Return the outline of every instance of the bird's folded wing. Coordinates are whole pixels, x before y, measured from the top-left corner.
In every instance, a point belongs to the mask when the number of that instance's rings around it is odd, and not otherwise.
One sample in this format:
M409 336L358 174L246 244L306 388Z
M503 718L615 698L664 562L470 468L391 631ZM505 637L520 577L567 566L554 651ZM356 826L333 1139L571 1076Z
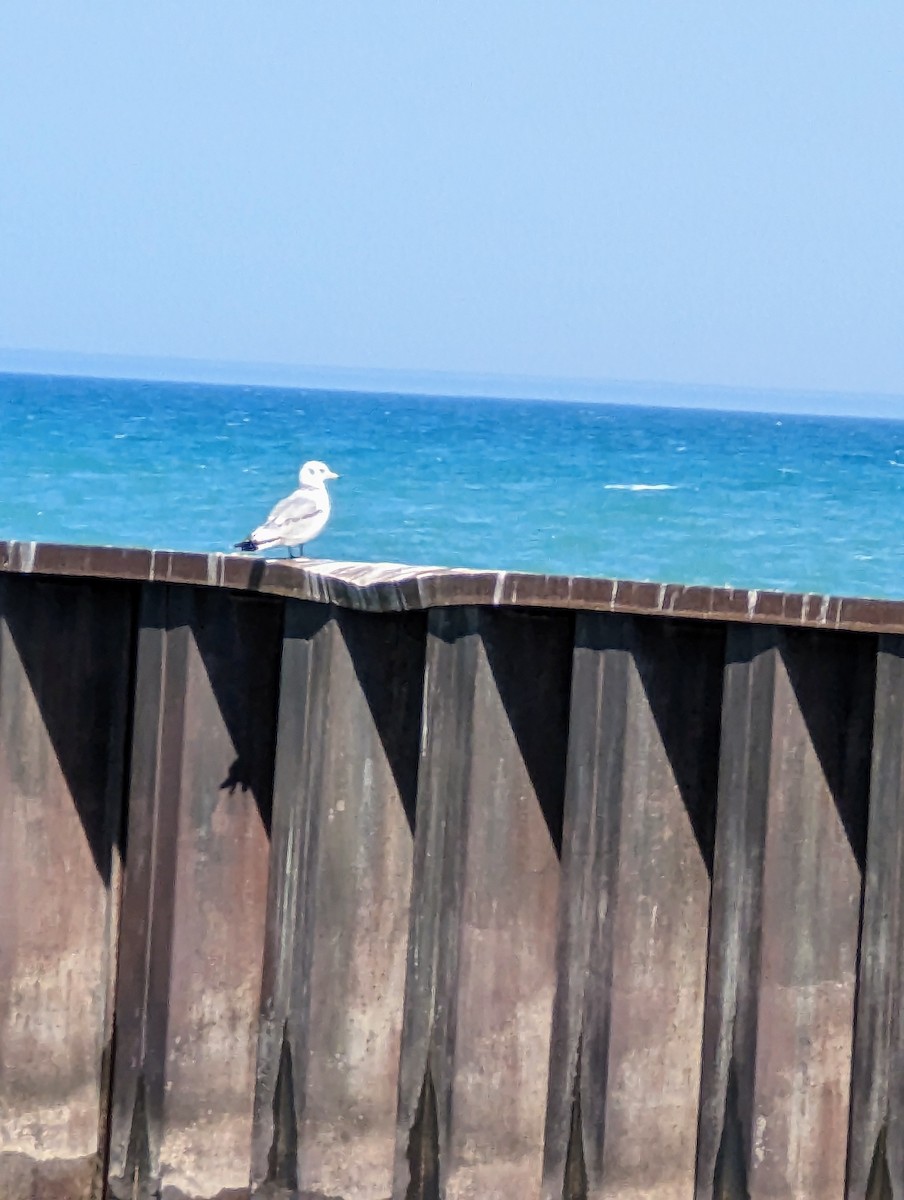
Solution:
M297 490L289 496L280 501L274 508L264 523L265 527L279 527L292 524L315 517L324 510L322 495L317 490L301 488Z

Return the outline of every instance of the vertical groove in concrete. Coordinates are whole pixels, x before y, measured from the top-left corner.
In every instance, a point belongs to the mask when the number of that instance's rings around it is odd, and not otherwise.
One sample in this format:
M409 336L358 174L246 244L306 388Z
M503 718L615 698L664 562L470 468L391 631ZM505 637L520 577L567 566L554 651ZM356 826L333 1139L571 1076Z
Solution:
M555 917L558 885L571 623L557 618L496 614L473 608L431 612L429 624L410 934L394 1195L401 1200L427 1200L435 1187L448 1200L480 1195L485 1200L535 1194L539 1186L554 975ZM425 1125L431 1091L436 1097L436 1146L425 1154L415 1149L430 1137ZM438 1163L429 1170L417 1167L434 1156Z
M381 1200L391 1189L407 937L425 630L420 614L382 617L290 602L287 607L277 744L270 885L258 1066L253 1183L287 1185L291 1176L304 1193L344 1196L349 1200ZM295 1146L293 1167L274 1177L272 1148L278 1139L273 1098L281 1045L291 1047Z
M733 1194L818 1196L841 1195L844 1190L862 874L865 851L875 654L872 639L805 632L737 630L730 633L727 652L713 902L696 1195L700 1199Z
M281 606L265 599L150 584L145 589L139 621L127 848L117 1004L118 1040L114 1073L110 1139L110 1196L153 1196L159 1186L173 1195L204 1196L247 1185L251 1145L254 1048L260 988Z
M571 700L556 1003L554 1011L542 1194L545 1200L576 1196L686 1197L693 1180L717 758L722 637L719 630L616 616L580 616L577 620Z

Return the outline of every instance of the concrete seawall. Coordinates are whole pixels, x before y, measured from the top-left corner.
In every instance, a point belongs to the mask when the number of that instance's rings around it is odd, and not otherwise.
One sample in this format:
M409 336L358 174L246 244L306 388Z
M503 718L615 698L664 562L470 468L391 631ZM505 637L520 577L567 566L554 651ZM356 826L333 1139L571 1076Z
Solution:
M423 568L0 543L0 1199L5 1200L315 1200L590 1200L879 1200L904 1195L904 995L904 603Z

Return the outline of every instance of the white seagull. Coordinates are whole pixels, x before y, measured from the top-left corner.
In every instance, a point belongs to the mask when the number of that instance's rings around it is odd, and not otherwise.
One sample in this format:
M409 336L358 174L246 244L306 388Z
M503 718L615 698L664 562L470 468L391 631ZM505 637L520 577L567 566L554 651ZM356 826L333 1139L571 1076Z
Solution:
M317 536L324 528L329 518L331 509L330 500L326 487L326 481L340 477L320 461L308 461L300 468L298 489L278 503L273 509L264 523L252 531L248 538L235 544L235 548L244 551L266 550L278 546L286 546L290 558L294 556L290 547L299 545L303 556L305 543Z

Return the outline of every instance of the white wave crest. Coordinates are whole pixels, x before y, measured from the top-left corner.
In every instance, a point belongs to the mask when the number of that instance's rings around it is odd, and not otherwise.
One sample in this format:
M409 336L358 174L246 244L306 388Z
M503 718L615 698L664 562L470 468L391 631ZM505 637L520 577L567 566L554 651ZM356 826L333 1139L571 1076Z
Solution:
M604 490L613 490L637 492L655 491L678 490L678 485L658 484L630 483L632 484L610 484L604 485Z

